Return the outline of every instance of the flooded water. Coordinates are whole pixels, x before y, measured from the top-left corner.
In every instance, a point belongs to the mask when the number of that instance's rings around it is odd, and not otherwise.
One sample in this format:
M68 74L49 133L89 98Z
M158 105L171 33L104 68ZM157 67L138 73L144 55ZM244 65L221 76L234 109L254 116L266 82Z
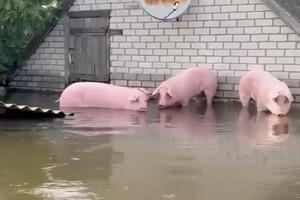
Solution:
M103 109L83 109L73 110L76 114L65 119L21 120L0 120L0 199L20 200L33 199L56 199L153 200L166 199L189 200L232 200L236 199L251 200L285 200L300 199L300 154L299 109L292 109L288 116L279 118L266 113L259 114L241 108L239 104L215 103L213 109L193 104L183 109L171 109L159 111L156 104L150 103L148 113ZM56 95L22 94L14 94L5 101L54 108L58 108Z

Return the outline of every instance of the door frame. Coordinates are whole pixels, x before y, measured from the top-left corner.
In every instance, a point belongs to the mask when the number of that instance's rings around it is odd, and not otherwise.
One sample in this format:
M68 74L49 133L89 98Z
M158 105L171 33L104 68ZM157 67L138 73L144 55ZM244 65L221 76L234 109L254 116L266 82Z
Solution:
M110 68L111 64L110 57L110 33L114 33L119 35L120 31L112 32L110 31L109 26L109 22L111 10L94 10L90 11L70 11L65 14L64 19L64 28L65 36L64 34L65 46L65 68L64 66L65 74L65 87L69 85L70 83L69 77L70 75L69 55L70 37L70 18L78 18L99 17L105 17L109 20L107 20L107 25L105 29L107 30L106 35L106 37L107 57L106 67L108 71L108 79L110 82ZM104 30L99 30L100 32ZM98 31L96 30L97 31L93 33L95 33ZM121 33L122 35L122 30Z

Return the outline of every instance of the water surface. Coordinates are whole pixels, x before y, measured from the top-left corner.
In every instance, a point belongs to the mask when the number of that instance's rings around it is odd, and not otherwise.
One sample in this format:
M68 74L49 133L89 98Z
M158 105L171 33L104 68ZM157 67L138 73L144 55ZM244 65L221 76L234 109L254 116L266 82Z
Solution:
M77 115L65 119L21 120L0 120L0 199L100 199L116 200L120 199L137 200L177 199L182 200L231 200L235 199L252 200L281 200L300 199L300 143L299 122L300 110L295 108L285 117L279 118L266 113L257 114L253 109L248 110L242 109L239 104L215 103L213 109L208 109L202 105L192 104L184 109L175 108L159 111L156 104L150 103L148 113L129 111L102 109L81 109L73 110ZM5 101L54 108L59 108L55 101L58 95L23 94L14 94Z

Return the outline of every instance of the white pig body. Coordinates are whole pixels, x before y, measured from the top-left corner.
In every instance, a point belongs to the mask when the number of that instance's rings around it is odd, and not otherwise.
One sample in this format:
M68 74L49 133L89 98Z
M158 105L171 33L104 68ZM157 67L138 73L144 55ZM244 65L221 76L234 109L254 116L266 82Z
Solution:
M208 105L211 105L214 96L217 90L217 79L213 72L206 68L193 67L180 72L176 75L161 83L155 90L152 94L152 97L159 93L159 107L163 108L176 105L176 104L180 104L185 107L189 102L189 100L195 97L200 98L203 91L207 99L206 100Z
M284 115L288 112L293 101L293 97L287 85L283 82L278 79L268 72L260 70L253 70L246 73L241 79L239 85L239 97L243 107L248 107L251 99L252 99L256 102L257 110L260 111L265 111L269 110L271 112L276 115Z
M147 111L147 102L149 94L145 89L141 88L132 88L96 82L78 82L70 85L63 91L59 100L60 103L60 107L78 107L83 108L94 107L103 108L120 109L142 111Z

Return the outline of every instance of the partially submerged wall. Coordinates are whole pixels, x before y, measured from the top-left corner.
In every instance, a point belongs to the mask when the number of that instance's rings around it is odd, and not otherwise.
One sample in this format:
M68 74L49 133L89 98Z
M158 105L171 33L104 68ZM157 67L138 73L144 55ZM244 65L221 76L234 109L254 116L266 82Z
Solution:
M136 1L128 0L77 0L70 11L106 9L111 9L110 29L123 29L123 36L111 36L111 78L113 84L133 86L155 87L162 81L183 69L194 66L208 66L215 71L219 77L219 86L218 97L225 98L237 98L237 84L241 76L248 70L256 68L263 69L271 72L290 86L297 102L300 102L300 90L299 86L300 70L300 49L300 37L290 28L271 10L260 0L192 0L190 6L178 21L163 22L157 20L146 14ZM22 88L60 90L64 87L64 39L63 27L60 23L28 62L27 66L21 72L12 85Z

